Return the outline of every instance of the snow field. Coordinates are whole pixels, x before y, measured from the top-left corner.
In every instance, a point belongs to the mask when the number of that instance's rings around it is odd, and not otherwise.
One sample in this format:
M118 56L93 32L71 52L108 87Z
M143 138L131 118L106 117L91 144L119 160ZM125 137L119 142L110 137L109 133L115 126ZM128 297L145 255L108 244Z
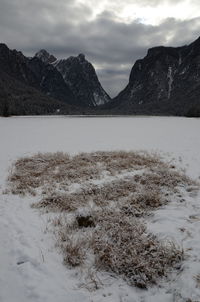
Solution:
M0 136L1 140L0 159L0 183L1 189L0 202L0 238L1 242L0 255L0 301L4 302L23 301L46 301L50 302L57 301L61 302L76 301L121 301L125 302L136 301L161 301L166 302L170 301L185 302L190 298L194 301L200 301L200 290L194 277L200 273L200 245L199 241L200 227L200 214L199 195L192 194L182 203L174 201L170 204L156 211L154 215L148 222L148 228L161 238L172 238L182 245L188 256L184 262L182 270L179 275L174 274L170 281L162 281L159 287L153 287L146 292L130 287L121 280L114 280L105 274L102 288L91 294L87 289L78 287L78 277L75 270L67 270L62 264L62 258L54 248L54 239L46 229L49 219L48 215L41 215L35 210L31 209L30 204L36 199L29 197L22 198L17 196L3 194L8 170L14 160L20 157L38 152L51 152L60 151L74 153L85 151L110 150L144 150L157 152L162 154L163 158L167 161L171 160L186 171L186 174L196 179L200 177L200 145L199 134L200 120L196 119L151 117L122 118L86 118L38 117L22 118L0 119Z

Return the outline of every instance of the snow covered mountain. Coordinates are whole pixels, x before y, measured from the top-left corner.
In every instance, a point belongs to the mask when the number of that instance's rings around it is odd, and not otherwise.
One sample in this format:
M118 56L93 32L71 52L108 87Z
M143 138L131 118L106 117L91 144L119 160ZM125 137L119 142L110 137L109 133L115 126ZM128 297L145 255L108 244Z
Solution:
M136 61L131 71L128 85L117 97L112 100L102 87L99 81L94 68L92 64L86 60L83 54L59 60L44 49L41 50L32 58L25 57L21 52L15 50L11 50L4 44L0 44L0 115L5 105L5 99L16 100L17 114L28 114L27 109L37 102L36 109L31 110L31 114L36 114L53 113L58 106L57 101L60 101L66 105L76 107L75 112L79 114L135 114L158 115L177 115L200 116L200 38L189 45L178 47L168 47L160 46L149 49L146 56L142 59ZM52 106L52 99L57 102ZM71 109L65 111L71 114ZM50 111L47 104L50 104L51 109ZM29 101L29 105L24 104ZM38 101L41 100L42 106ZM44 105L44 96L46 105Z
M46 50L43 49L35 54L35 57L38 58L46 64L50 64L58 70L62 76L65 82L70 88L75 96L79 105L83 107L94 107L108 103L111 100L109 96L104 90L101 85L99 81L94 68L92 64L85 59L85 55L80 54L76 57L72 56L66 59L57 60L53 55L49 54Z
M112 108L117 112L143 114L160 114L183 115L193 108L200 107L200 38L190 45L176 48L172 47L166 47L160 46L149 49L145 58L136 61L131 71L129 82L127 86L112 102L110 106Z
M67 59L54 61L53 64L62 75L65 81L70 87L77 98L80 102L81 105L90 106L90 107L95 106L103 105L109 102L110 98L104 90L101 85L99 81L94 68L91 63L86 60L84 54L80 54L76 57L72 56Z

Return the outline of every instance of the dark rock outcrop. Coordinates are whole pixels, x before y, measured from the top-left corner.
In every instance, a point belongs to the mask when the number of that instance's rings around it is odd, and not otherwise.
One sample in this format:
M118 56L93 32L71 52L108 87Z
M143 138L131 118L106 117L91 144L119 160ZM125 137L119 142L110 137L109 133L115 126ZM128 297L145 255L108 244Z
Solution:
M42 49L36 53L35 56L36 57L43 61L44 63L49 64L50 64L56 61L57 59L57 58L50 54L44 49Z

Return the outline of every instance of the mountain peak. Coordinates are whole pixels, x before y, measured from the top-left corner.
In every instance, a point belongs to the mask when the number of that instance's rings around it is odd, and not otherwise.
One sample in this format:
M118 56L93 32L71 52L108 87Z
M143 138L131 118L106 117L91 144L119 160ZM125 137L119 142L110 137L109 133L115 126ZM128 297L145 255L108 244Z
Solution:
M8 49L8 46L4 43L0 43L0 48L4 48Z
M78 59L81 61L85 61L85 55L81 53L81 54L78 55Z
M4 52L9 52L9 49L6 44L2 43L0 43L0 49L1 53Z
M56 61L57 59L57 58L50 54L44 49L42 49L36 53L35 56L36 57L43 61L44 63L49 64L50 64Z

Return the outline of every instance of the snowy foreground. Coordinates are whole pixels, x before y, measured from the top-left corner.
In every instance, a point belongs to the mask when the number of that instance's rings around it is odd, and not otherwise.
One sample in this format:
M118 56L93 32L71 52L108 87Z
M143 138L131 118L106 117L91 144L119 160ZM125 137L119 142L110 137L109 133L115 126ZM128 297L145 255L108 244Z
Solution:
M171 274L169 280L161 280L159 286L151 288L147 291L128 286L123 280L110 277L107 273L101 275L102 287L98 290L90 292L84 287L80 286L79 274L74 270L69 270L62 265L62 256L58 253L52 233L47 231L49 216L41 214L36 210L30 208L33 197L22 197L3 194L9 169L13 161L22 156L42 152L62 151L72 153L84 151L111 150L144 150L156 152L162 155L164 160L173 162L179 167L185 169L186 174L196 180L200 180L200 119L193 119L165 117L78 118L60 117L13 117L11 118L0 118L0 264L0 302L73 302L78 301L97 302L101 301L110 302L173 302L200 301L200 286L195 277L200 276L200 193L196 196L193 194L182 203L173 202L155 212L154 216L150 217L148 222L148 229L162 238L172 240L184 248L186 258L180 270Z

